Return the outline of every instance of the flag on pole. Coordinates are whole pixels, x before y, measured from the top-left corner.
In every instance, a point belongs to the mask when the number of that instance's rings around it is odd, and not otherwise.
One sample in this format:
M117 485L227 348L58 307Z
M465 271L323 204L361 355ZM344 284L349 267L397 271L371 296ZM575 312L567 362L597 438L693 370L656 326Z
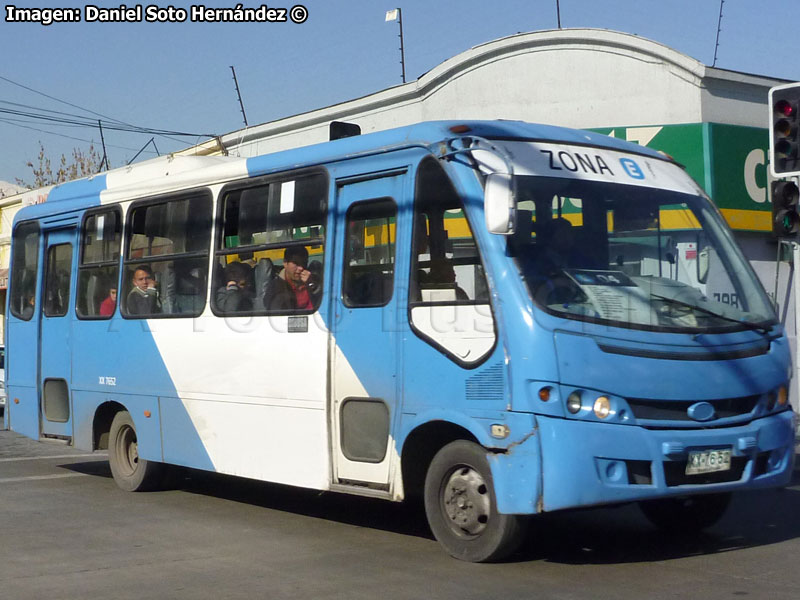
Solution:
M398 18L399 9L393 9L386 12L385 21L385 22L396 21Z

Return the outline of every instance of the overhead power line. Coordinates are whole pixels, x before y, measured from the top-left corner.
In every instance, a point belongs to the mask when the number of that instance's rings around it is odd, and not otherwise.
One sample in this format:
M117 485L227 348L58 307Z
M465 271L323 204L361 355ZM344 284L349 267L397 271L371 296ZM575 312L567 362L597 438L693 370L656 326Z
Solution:
M0 104L5 104L11 106L17 107L23 109L28 109L45 113L49 113L66 116L70 116L78 118L86 118L81 115L77 115L72 113L50 109L45 108L22 103L14 102L7 100L0 100Z
M49 122L58 124L75 125L94 128L98 128L98 122L104 129L111 130L162 136L210 137L215 137L215 134L189 132L141 127L130 125L117 121L105 121L75 116L71 117L60 116L8 108L0 108L0 113L24 117L30 119Z
M32 109L41 112L25 114L23 110L15 113L8 110L0 109L0 113L17 114L31 119L48 121L66 126L70 125L97 128L99 123L100 127L109 130L121 131L159 136L183 143L182 140L176 140L171 136L184 137L206 137L213 138L218 134L192 133L175 131L137 126L67 101L45 93L0 75L1 80L31 92L91 114L105 119L108 121L100 121L96 119L47 109L41 109L2 100L3 103ZM67 117L73 117L73 121L65 118L59 120L48 116L43 113L50 113Z
M14 119L0 118L0 123L5 123L14 126L51 135L85 143L94 144L96 140L85 139L56 132L21 124L21 123ZM133 151L140 151L140 149L130 147L111 144L107 144L108 147L122 150ZM158 154L157 148L156 150L155 154Z
M131 124L119 120L72 103L50 95L30 87L22 84L0 75L0 79L21 88L55 101L92 114L98 116L130 126Z

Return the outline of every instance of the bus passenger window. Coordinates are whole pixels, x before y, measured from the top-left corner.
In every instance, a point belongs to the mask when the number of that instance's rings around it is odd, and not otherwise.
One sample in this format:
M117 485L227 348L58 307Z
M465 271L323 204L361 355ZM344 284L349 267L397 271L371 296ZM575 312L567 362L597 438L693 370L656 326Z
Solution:
M60 317L66 315L69 303L72 260L72 244L58 244L49 247L46 256L44 295L44 314L48 317Z
M216 315L227 316L249 314L282 314L307 313L316 310L321 300L324 254L324 238L327 203L327 179L323 174L316 173L289 179L283 178L229 191L221 199L219 219L223 223L218 235L212 289L212 308Z
M158 202L146 201L132 205L129 214L129 233L126 243L125 268L122 280L122 312L125 317L135 318L159 316L195 317L200 315L205 307L207 288L207 265L211 227L211 196L205 192Z
M383 306L391 300L394 286L395 240L397 207L393 200L386 199L355 204L348 212L347 221L347 240L344 254L343 283L342 297L345 305L351 307Z
M79 260L78 289L76 299L76 313L80 319L92 319L109 318L115 313L117 302L117 290L119 275L119 262L121 243L121 214L118 208L107 210L87 215L84 220L81 235L81 251Z
M11 315L24 320L30 320L34 314L35 304L39 249L39 226L34 222L20 223L14 231L13 252L11 268L10 297L9 303Z

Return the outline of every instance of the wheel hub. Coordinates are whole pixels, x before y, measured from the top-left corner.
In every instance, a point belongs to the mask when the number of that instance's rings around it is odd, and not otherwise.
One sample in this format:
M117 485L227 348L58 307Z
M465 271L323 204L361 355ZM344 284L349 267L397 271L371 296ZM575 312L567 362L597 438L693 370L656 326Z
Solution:
M118 439L118 450L117 455L121 458L120 467L129 475L135 471L138 463L138 446L135 432L131 427L126 427L121 433Z
M487 486L481 474L470 467L460 467L453 472L444 486L442 499L445 512L453 529L459 533L474 536L480 535L487 526L490 512L491 504Z

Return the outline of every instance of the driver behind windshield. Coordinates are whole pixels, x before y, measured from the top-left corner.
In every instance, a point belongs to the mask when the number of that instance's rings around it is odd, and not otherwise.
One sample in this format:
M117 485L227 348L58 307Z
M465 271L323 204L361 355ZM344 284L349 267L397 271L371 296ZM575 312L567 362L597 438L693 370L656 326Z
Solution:
M596 260L584 252L577 242L576 230L568 220L562 217L558 217L542 223L537 232L536 245L538 250L535 265L537 272L542 275L552 274L565 269L575 268L582 269L593 269L604 268L606 265L599 265Z

